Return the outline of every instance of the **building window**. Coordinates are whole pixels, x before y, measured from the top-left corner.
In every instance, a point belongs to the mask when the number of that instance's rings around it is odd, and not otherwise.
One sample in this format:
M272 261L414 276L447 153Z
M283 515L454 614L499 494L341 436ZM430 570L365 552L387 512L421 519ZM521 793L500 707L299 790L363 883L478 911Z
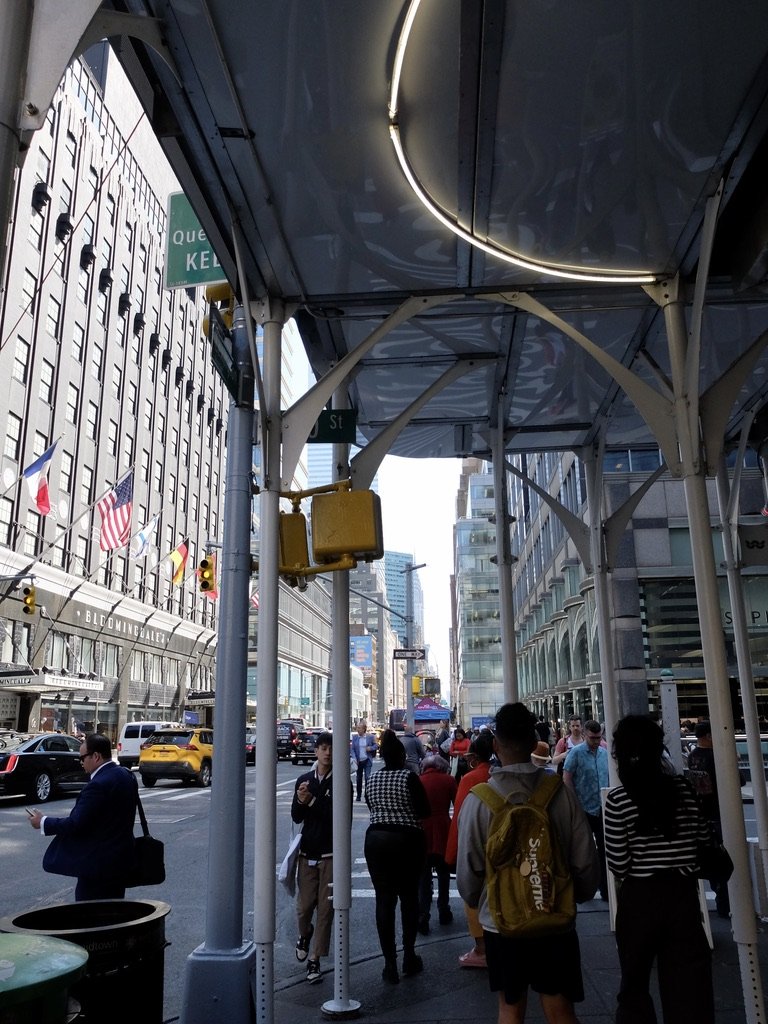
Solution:
M141 476L144 481L149 481L150 473L150 456L148 450L142 450L141 461Z
M73 327L72 346L72 356L77 363L82 363L85 341L85 331L83 326L76 322Z
M4 455L14 461L18 461L20 453L20 440L21 436L22 420L10 412L8 415L4 448Z
M123 450L123 462L126 467L130 466L133 462L134 446L134 440L132 436L128 434L125 435Z
M5 498L0 498L0 542L10 547L13 546L12 535L13 522L12 521L13 503L11 499Z
M48 334L57 339L59 338L61 315L61 301L52 296L49 296L46 321L46 329Z
M112 393L114 398L119 401L122 394L122 372L118 366L114 364L112 379Z
M33 212L29 224L28 239L36 252L40 252L42 248L43 234L43 229L45 224L44 215Z
M98 428L98 406L92 402L88 402L86 434L92 440L96 440Z
M54 366L46 360L42 360L40 370L40 377L39 396L42 401L50 405L53 403Z
M104 353L103 346L97 342L94 342L92 351L91 366L91 375L97 380L101 381L102 377Z
M26 517L24 539L23 544L24 554L30 556L36 555L39 544L39 538L38 534L40 516L36 513L28 512Z
M90 275L88 269L81 268L79 272L78 279L77 294L79 299L82 303L87 304L88 296L88 289L90 281Z
M79 390L74 384L69 384L68 386L65 416L66 421L77 426L79 411L79 403L80 397Z
M91 505L92 498L93 478L93 470L85 465L82 470L80 499L82 504L87 508Z
M134 382L130 382L128 388L128 408L132 415L136 416L138 407L138 390L137 386Z
M36 307L37 285L37 279L30 271L25 269L23 277L21 296L22 294L21 308L31 315L35 315Z
M111 455L115 456L117 453L117 448L118 426L115 421L110 420L108 426L108 450Z
M73 458L71 454L62 450L60 465L60 482L59 486L62 493L70 494L72 486L73 462Z
M17 336L12 374L14 379L22 384L26 384L27 380L30 355L30 345L23 337Z

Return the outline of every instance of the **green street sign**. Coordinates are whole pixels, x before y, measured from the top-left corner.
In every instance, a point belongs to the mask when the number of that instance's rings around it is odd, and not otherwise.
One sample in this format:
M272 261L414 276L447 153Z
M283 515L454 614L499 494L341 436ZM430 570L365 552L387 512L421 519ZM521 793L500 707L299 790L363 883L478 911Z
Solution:
M195 287L225 281L226 277L199 221L184 193L179 192L169 195L165 267L165 287L171 289Z
M356 439L356 411L351 409L322 410L307 440L308 443L354 443Z
M215 369L217 370L230 394L237 400L238 394L238 377L231 338L217 308L211 304L209 312L210 333L212 361Z

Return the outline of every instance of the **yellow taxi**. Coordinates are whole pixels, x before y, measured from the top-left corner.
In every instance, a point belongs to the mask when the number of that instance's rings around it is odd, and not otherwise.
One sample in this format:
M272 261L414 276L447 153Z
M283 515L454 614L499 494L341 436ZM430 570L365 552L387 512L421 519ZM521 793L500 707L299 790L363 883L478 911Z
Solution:
M144 786L153 787L159 778L180 779L186 782L195 782L204 788L211 785L213 750L213 732L208 727L189 727L169 728L157 730L141 745L139 756L139 772Z

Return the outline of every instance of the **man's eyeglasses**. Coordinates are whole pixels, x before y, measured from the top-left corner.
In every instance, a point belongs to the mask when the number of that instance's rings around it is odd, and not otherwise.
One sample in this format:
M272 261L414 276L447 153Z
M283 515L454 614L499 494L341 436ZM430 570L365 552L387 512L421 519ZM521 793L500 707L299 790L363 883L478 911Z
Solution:
M86 759L93 756L92 753L86 753L88 754L80 756L80 762L83 766L86 760Z

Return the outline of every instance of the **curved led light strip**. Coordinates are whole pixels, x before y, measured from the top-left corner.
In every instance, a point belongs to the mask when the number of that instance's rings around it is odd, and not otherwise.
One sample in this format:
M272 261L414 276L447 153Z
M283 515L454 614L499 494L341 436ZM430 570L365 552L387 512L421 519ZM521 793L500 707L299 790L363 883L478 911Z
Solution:
M416 196L430 214L459 238L494 257L524 269L564 279L599 283L650 284L658 280L656 275L648 273L606 270L599 274L577 266L540 262L509 251L480 238L461 227L456 221L436 203L418 179L405 153L400 133L398 119L398 103L400 83L405 54L413 25L421 0L411 0L397 44L394 60L388 107L390 137L403 174Z

